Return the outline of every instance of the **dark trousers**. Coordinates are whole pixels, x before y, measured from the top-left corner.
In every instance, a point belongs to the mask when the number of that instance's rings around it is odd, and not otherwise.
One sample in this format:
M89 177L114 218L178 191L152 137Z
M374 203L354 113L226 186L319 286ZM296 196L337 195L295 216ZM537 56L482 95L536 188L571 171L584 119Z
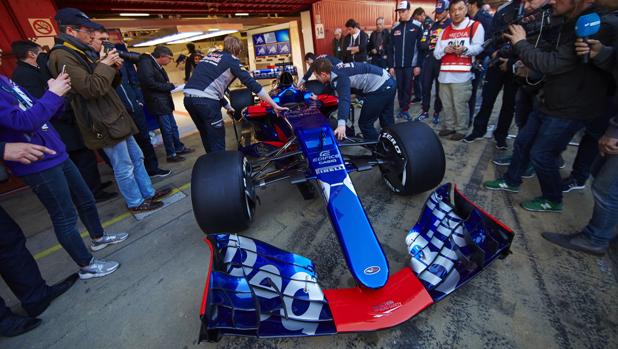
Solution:
M439 98L439 83L437 80L439 73L441 64L433 55L433 51L424 58L421 76L422 84L421 82L422 98L422 112L429 112L432 91L432 87L435 81L435 92L434 113L440 113L442 110L442 104Z
M413 67L408 67L406 68L395 68L396 81L397 85L397 92L399 105L401 112L406 112L409 110L409 106L411 98L412 87L413 83Z
M33 257L26 247L26 240L23 233L17 224L1 206L0 209L0 274L8 286L20 301L23 307L40 302L47 297L49 289L45 282L42 278L38 267ZM2 319L11 313L2 298L0 298L0 325Z
M501 71L496 65L488 68L485 80L483 87L481 107L473 122L474 125L472 134L481 136L485 134L487 130L488 121L491 116L495 102L501 89L504 89L502 103L497 126L494 132L494 138L498 140L506 140L511 123L513 118L515 105L515 98L518 86L514 81L511 73Z
M511 163L504 177L508 185L519 186L522 182L521 177L531 163L535 169L542 192L543 198L558 203L562 202L561 178L559 168L560 156L576 132L585 126L586 122L579 120L572 120L555 117L544 114L539 111L535 111L529 117L524 127L520 131L514 143L514 150Z
M472 93L470 98L468 102L469 110L469 126L471 126L474 116L476 105L477 93L483 77L483 71L477 69L473 71L474 77L472 81Z
M394 100L396 91L395 82L390 78L378 91L364 95L364 101L358 122L359 127L365 140L375 140L378 138L378 134L374 126L375 121L379 118L380 120L380 124L382 128L394 125Z
M388 63L386 59L379 55L377 55L371 57L370 63L384 69L387 67Z
M71 160L67 160L52 168L33 174L27 175L22 177L38 197L47 210L52 222L56 236L59 242L75 262L80 266L85 266L89 264L92 258L81 237L76 225L78 215L89 233L91 238L95 239L100 237L105 233L101 224L93 195L88 188L77 169Z
M69 152L69 156L79 171L82 177L93 194L97 193L101 188L101 180L96 156L92 150L85 148L74 150Z
M538 109L539 105L538 96L538 90L532 87L524 86L520 86L516 93L515 116L515 120L516 126L520 129L522 129L526 122L529 116L533 111Z
M135 104L134 111L130 113L135 123L139 130L139 133L134 135L135 139L143 153L144 157L144 164L146 169L149 174L152 174L158 170L159 166L156 154L150 138L147 121L143 109L139 106Z
M207 98L197 97L190 97L188 96L184 98L184 104L191 117L199 131L205 151L208 153L216 151L225 151L225 129L221 111L221 105L219 101Z
M414 76L413 79L414 99L417 101L422 101L422 92L421 79L421 75L417 76Z
M598 145L598 141L604 134L609 124L609 121L614 114L615 116L615 108L610 100L608 103L608 108L606 113L596 118L586 125L585 132L581 139L576 156L573 163L571 175L579 183L585 183L590 175L591 169L593 164L599 155Z

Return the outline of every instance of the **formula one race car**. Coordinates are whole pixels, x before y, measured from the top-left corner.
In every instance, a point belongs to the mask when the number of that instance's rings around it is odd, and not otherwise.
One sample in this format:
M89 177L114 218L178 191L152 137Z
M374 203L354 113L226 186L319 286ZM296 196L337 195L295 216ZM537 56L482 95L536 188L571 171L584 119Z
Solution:
M255 154L250 144L243 146L241 150L210 153L198 158L192 173L192 200L194 213L199 226L208 235L206 241L211 251L209 268L200 312L202 323L199 341L217 341L225 334L271 337L325 335L341 332L370 331L391 327L409 319L429 305L451 293L469 280L488 264L508 251L513 236L512 231L469 201L456 190L454 204L450 201L450 185L443 185L427 199L419 220L405 238L412 264L391 276L388 262L349 176L350 172L370 170L377 165L387 186L396 194L411 195L431 190L441 183L445 170L445 156L440 142L431 128L422 122L401 123L382 130L377 141L368 141L352 138L337 142L328 119L321 110L332 106L333 100L321 95L316 99L290 85L281 84L275 93L279 103L290 107L290 111L278 116L265 106L246 107L241 116L255 124L257 142L273 142L267 137L277 137L278 142L265 154ZM283 181L320 187L330 219L351 273L359 285L355 288L324 290L319 286L313 262L305 257L284 251L260 241L235 234L249 228L258 202L256 189ZM353 155L346 151L358 150Z

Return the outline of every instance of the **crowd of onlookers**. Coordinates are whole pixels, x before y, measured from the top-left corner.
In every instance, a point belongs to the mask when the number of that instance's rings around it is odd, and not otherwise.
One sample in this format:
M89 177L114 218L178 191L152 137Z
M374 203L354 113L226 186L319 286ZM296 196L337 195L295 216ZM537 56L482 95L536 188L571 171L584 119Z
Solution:
M346 136L351 90L364 100L358 124L365 139L377 139L376 122L383 128L394 124L395 97L400 120L420 122L430 119L431 102L434 98L431 122L437 126L439 137L471 143L484 138L495 101L502 90L501 108L493 136L497 150L507 150L509 131L514 118L518 131L510 154L492 160L498 166L509 166L501 177L484 183L484 188L517 193L524 179L537 176L542 196L520 203L524 209L537 212L561 212L564 193L584 188L589 176L593 175L594 214L586 227L574 234L543 233L544 238L560 246L593 254L604 254L615 236L618 219L618 121L616 115L616 79L618 75L615 49L618 38L618 5L609 0L527 0L491 9L481 0L438 0L433 18L407 0L397 3L398 22L387 30L383 18L376 18L375 29L369 36L353 18L345 22L346 35L335 29L331 56L306 55L311 66L301 85L313 74L321 83L330 84L339 96L338 123L334 133L340 140ZM0 335L11 336L30 330L41 322L35 317L79 278L103 277L115 271L120 263L96 258L90 253L127 240L128 233L109 233L102 227L96 204L117 196L100 177L96 158L102 158L112 169L118 189L129 210L138 214L163 207L161 200L172 190L154 188L150 177L167 176L172 171L160 168L150 137L145 110L158 120L168 162L184 161L183 155L195 151L182 143L173 114L175 108L171 93L175 88L163 67L172 62L174 53L163 45L139 57L138 69L122 60L123 45L110 46L107 30L76 9L59 9L55 17L60 32L50 53L31 41L15 41L10 49L19 61L11 79L0 76L0 148L5 164L31 188L49 213L57 239L79 267L79 273L51 287L45 283L16 223L0 207L0 272L20 301L28 316L13 315L0 298ZM242 48L239 38L228 36L221 51L210 52L196 66L194 46L186 64L185 106L198 128L206 152L225 150L225 135L221 109L235 113L223 94L236 77L279 113L283 110L241 65L238 57ZM584 39L576 37L575 23L582 15L598 12L602 18L600 34ZM570 177L561 178L559 170L564 164L561 154L577 133L583 131ZM551 16L552 20L533 33L508 18L523 11L523 16ZM92 241L88 249L77 230L78 216L86 227ZM412 118L410 105L420 103L420 113ZM476 109L478 90L481 94L480 109Z
M506 151L509 147L507 141L513 118L518 130L511 154L495 157L493 164L507 167L506 172L495 180L484 182L483 188L518 193L523 179L537 176L541 191L540 197L521 202L521 208L536 212L560 212L563 208L563 193L584 189L590 176L595 176L592 186L595 201L594 214L588 225L575 234L542 233L545 239L561 246L594 254L603 254L615 237L618 220L618 183L616 98L616 54L614 49L618 35L618 4L611 0L529 0L507 3L496 9L488 9L482 0L437 0L434 18L429 18L421 7L412 11L410 1L400 1L397 6L398 21L390 30L384 29L384 18L377 18L374 32L368 37L352 19L345 24L348 34L342 37L341 29L334 30L332 55L343 62L339 67L344 67L346 62L367 62L387 70L396 82L400 119L420 121L429 119L430 101L434 94L432 122L439 127L438 136L469 143L493 136L497 150ZM599 32L589 39L578 38L576 23L580 17L597 12L601 19ZM561 153L574 138L579 144L569 177L561 178L559 169L565 166ZM488 122L501 90L502 102L495 129L488 134ZM408 110L413 103L421 103L420 114L413 118ZM312 63L312 68L323 68L326 61ZM481 94L480 107L476 113L477 96L479 89ZM346 70L339 68L337 76ZM358 73L354 79L363 80Z

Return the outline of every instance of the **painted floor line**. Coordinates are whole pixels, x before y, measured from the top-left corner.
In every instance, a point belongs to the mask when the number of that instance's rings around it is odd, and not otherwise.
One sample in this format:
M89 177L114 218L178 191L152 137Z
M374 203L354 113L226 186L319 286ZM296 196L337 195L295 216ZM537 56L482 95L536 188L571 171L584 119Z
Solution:
M48 256L62 249L62 246L57 243L56 244L34 255L34 260L39 260ZM102 222L102 227L106 228L114 224L133 216L130 212L126 212L122 214L104 222ZM168 195L169 196L173 195L190 187L190 182L184 184L178 188L174 188ZM80 233L80 237L84 238L89 235L87 230L85 230Z

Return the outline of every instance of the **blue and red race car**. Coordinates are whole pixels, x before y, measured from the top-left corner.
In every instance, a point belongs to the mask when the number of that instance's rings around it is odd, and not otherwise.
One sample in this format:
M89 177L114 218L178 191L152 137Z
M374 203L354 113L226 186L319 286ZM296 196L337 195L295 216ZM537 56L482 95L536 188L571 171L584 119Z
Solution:
M379 167L386 185L396 194L411 195L431 190L441 184L445 169L445 156L440 142L431 128L422 122L406 122L382 130L379 139L372 142L350 137L339 143L334 136L331 123L325 115L337 100L327 96L314 97L290 84L280 84L273 94L280 104L291 108L281 117L264 106L246 107L240 115L254 126L256 142L242 146L240 150L210 153L198 158L192 173L192 200L195 217L202 230L208 234L206 241L211 250L209 266L200 313L202 323L199 340L217 341L225 334L265 337L326 335L342 332L371 331L392 327L403 322L460 287L496 258L507 253L513 237L511 230L476 206L455 189L454 202L450 198L450 184L441 185L428 199L418 221L405 238L410 256L411 265L391 275L388 262L348 173ZM359 285L355 288L323 290L319 285L315 266L311 260L260 241L236 234L248 228L259 201L255 189L283 181L300 186L305 199L311 198L311 189L318 185L325 202L327 211L350 271ZM268 144L265 151L257 153L255 144Z

